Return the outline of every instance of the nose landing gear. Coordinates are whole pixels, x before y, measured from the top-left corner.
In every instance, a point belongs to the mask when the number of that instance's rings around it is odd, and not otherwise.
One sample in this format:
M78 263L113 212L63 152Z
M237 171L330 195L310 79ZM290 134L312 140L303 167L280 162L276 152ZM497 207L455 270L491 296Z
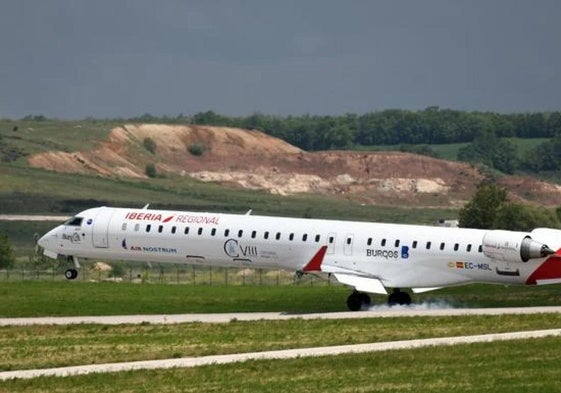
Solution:
M64 274L65 278L69 280L73 280L77 278L78 274L78 272L76 269L70 268L66 270Z
M66 279L71 280L75 280L78 276L78 270L80 267L80 265L77 257L73 256L67 256L67 261L72 263L74 266L73 268L69 268L65 271L64 275Z

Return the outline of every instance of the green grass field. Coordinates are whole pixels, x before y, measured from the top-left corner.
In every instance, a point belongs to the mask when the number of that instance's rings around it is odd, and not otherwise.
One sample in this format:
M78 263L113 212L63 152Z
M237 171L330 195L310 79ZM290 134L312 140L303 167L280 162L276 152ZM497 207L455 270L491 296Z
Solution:
M560 351L561 339L557 337L539 339L439 347L314 358L302 358L290 360L252 361L236 364L181 369L127 372L59 378L54 377L6 381L0 385L0 392L28 392L45 391L68 392L224 392L452 392L492 392L497 393L558 392L560 388L559 378L561 355Z
M314 320L260 321L248 322L234 321L218 324L191 323L160 326L147 324L114 326L87 324L63 326L18 326L0 327L0 371L132 361L253 352L298 348L308 348L328 345L346 345L441 337L549 329L561 327L561 314L539 314L535 315L525 315L442 317L374 318L343 320Z
M0 282L0 317L99 315L162 314L188 313L241 312L314 312L347 311L345 302L350 290L342 285L284 285L280 286L236 285L189 285L77 282L61 281ZM448 288L413 296L414 303L427 303L442 304L449 307L501 307L556 306L561 303L561 289L559 285L549 285L537 287L522 286L510 287L496 285L474 284L460 287ZM374 295L372 304L385 304L386 296Z
M269 361L252 361L239 364L170 370L129 372L60 378L38 378L31 380L1 382L0 392L65 391L164 391L304 391L416 391L439 392L454 390L491 392L554 391L560 370L559 337L501 343L490 343L319 358ZM539 329L561 328L561 314L493 316L376 318L349 320L232 321L223 324L129 325L8 326L0 328L0 371L57 366L234 353L278 349L361 343ZM155 314L198 312L274 311L303 312L343 311L348 289L340 286L198 286L147 284L25 281L0 283L0 316ZM532 305L559 305L560 286L524 287L508 287L488 285L470 285L414 296L415 303L432 302L438 305L462 307ZM384 297L375 297L374 302L384 302Z

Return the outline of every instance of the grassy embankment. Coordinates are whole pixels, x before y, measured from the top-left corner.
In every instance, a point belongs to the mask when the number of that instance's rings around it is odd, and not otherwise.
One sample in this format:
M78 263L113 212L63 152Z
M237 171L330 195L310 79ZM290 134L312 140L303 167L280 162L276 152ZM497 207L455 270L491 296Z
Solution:
M462 148L468 146L470 143L452 143L448 144L440 144L428 145L432 151L438 154L438 157L447 160L456 161L458 153ZM524 157L529 152L542 143L549 141L549 138L523 138L511 137L513 138L505 138L512 142L516 147L521 157ZM374 151L399 151L403 145L400 144L396 145L379 145L365 146L357 147L361 150Z

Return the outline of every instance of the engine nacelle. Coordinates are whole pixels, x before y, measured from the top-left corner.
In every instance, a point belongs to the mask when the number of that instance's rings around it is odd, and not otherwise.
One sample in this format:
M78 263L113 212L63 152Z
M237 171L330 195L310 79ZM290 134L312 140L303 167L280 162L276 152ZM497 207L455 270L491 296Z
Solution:
M531 259L545 257L554 253L547 245L534 240L526 233L497 230L493 230L486 233L483 238L482 248L485 256L495 259L512 262L526 262Z

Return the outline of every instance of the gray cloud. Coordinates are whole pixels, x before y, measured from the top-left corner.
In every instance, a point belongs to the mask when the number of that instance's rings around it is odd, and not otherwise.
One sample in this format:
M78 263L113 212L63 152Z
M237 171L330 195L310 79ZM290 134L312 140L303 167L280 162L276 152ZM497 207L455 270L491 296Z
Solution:
M189 114L208 109L231 115L245 115L257 111L274 114L333 114L393 108L420 109L431 105L470 110L523 111L559 109L561 98L561 53L559 49L561 2L542 0L532 2L512 1L361 1L159 1L7 0L0 3L0 47L3 51L0 66L0 117L20 117L31 113L63 118L133 116L148 112L155 114Z

